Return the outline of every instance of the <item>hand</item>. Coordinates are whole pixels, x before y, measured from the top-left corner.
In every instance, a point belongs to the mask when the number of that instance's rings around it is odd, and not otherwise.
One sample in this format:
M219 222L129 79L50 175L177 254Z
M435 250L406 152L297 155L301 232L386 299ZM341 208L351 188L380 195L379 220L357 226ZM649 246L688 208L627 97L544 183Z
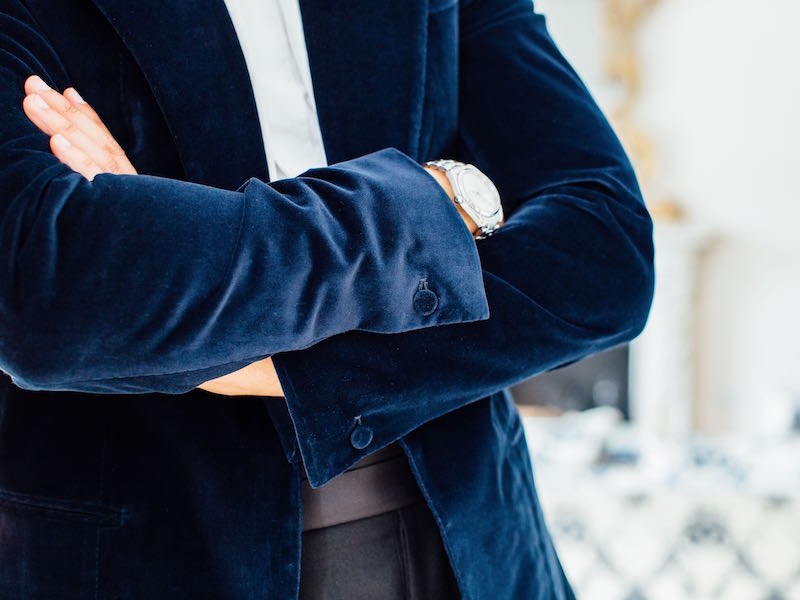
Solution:
M53 153L62 162L91 181L97 174L106 173L135 175L137 172L126 156L124 152L92 107L82 99L74 88L68 88L61 94L49 87L37 76L30 76L24 85L26 96L23 101L23 111L38 128L51 137L50 146ZM253 363L237 371L201 384L200 388L213 393L228 395L247 395L284 396L271 360L267 358Z
M122 149L90 105L84 101L74 88L67 88L63 95L46 85L44 81L37 76L31 76L26 80L24 85L26 96L23 101L23 109L26 115L38 128L51 137L50 144L51 151L59 160L90 181L99 173L138 174Z
M424 166L422 167L431 174L443 188L455 205L464 222L467 226L472 234L475 235L478 229L477 225L467 213L466 213L461 205L455 202L454 198L455 198L454 192L448 178L441 170L432 167Z
M284 394L270 357L254 362L239 370L208 381L198 386L199 388L212 393L230 396L243 395L249 395L283 397Z

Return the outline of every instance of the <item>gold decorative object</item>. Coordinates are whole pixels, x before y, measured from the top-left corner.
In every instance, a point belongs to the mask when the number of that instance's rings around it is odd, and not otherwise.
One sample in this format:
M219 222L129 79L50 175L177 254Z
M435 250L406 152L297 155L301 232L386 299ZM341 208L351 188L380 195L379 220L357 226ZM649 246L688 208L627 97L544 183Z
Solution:
M669 221L680 220L683 211L678 203L668 198L653 200L651 190L660 166L659 157L652 139L635 121L633 111L640 94L641 84L641 68L637 47L637 37L640 25L660 0L605 0L605 20L607 36L606 69L609 78L621 86L620 101L609 116L636 169L638 177L651 213L655 219Z

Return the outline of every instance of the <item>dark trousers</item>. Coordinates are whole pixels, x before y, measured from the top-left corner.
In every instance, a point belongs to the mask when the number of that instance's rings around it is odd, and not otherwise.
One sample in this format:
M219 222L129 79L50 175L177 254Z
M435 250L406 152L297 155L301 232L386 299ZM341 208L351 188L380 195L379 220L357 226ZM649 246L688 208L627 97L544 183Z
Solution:
M303 532L301 549L300 600L459 600L460 594L434 518L425 501L421 500L405 507L375 516L325 528Z

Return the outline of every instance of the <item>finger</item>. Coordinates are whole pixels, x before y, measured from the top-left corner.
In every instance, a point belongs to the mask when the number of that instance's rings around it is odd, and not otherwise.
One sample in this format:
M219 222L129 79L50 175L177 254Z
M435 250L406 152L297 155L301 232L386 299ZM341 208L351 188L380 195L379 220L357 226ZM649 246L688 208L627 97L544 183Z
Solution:
M70 87L65 89L63 94L73 105L76 109L82 113L98 126L102 142L110 154L115 157L119 164L121 173L137 174L137 172L129 160L123 149L119 144L89 103L85 101L74 87Z
M120 166L112 156L101 148L70 120L55 110L38 95L34 94L26 97L23 103L23 108L26 114L39 128L49 135L62 134L74 146L90 157L93 162L101 166L105 172L116 173L120 170Z
M74 171L79 173L91 182L96 175L104 172L88 155L75 146L70 143L66 137L59 133L51 137L50 142L51 150L56 157Z
M94 110L80 95L74 87L69 87L64 90L63 96L68 99L77 110L82 113L98 126L101 132L114 141L113 136L107 128L100 117ZM119 153L123 153L122 148L118 146Z
M49 135L61 134L74 146L89 157L95 164L100 166L103 172L112 173L120 173L124 171L117 159L103 149L72 121L55 110L38 95L34 94L23 101L23 107L26 113L37 126Z
M92 156L94 161L103 167L106 172L133 174L138 174L126 155L124 151L91 106L82 98L75 88L70 87L65 90L65 95L60 95L37 76L30 76L25 83L25 88L28 93L40 91L37 95L41 95L50 106L69 120L91 140L95 143L96 148L82 143L82 139L72 139L73 143Z
M92 118L88 116L82 111L78 110L76 106L60 93L50 87L39 77L34 75L29 77L24 84L26 95L38 95L47 103L49 107L57 112L72 122L77 127L81 129L88 135L93 138L98 131L102 131L102 126Z
M65 88L64 95L76 109L85 116L97 127L98 141L105 146L112 155L120 157L126 157L125 152L94 110L80 95L74 87Z
M127 159L119 160L126 155L119 145L93 110L85 110L88 104L78 105L74 104L64 96L48 86L38 76L31 76L25 83L26 92L40 96L51 109L59 114L71 123L70 127L62 133L69 138L73 145L77 145L108 172L118 173L123 170L123 165L132 167ZM73 126L76 131L80 131L84 137L72 133Z
M41 131L48 135L54 135L53 126L48 119L49 115L48 111L49 107L41 98L36 95L28 95L23 100L22 106L25 114Z

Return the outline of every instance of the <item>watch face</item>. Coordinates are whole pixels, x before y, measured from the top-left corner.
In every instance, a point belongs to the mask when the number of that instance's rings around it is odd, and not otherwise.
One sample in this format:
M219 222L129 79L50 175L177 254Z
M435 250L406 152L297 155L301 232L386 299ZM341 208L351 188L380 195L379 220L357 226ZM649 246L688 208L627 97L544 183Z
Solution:
M485 175L475 168L465 168L461 174L460 183L465 196L472 207L481 214L488 217L494 215L500 207L499 194L493 184Z

